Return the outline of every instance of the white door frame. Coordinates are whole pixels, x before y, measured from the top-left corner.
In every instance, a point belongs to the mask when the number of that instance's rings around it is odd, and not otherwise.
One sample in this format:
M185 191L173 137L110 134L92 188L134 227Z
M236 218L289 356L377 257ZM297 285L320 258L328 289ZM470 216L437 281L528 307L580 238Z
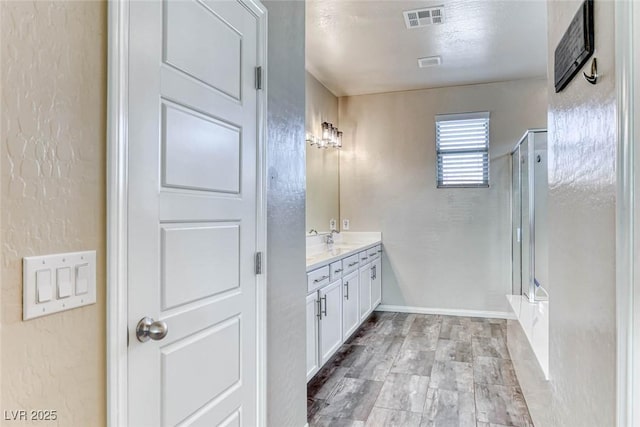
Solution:
M618 125L616 195L616 287L617 371L616 422L617 427L640 427L640 409L638 405L640 393L640 276L635 274L636 268L640 268L637 261L635 248L640 242L640 237L634 226L635 219L640 213L636 206L636 180L634 170L640 170L640 154L634 145L640 144L640 126L633 126L638 116L634 106L640 106L640 82L637 78L640 58L637 53L640 22L640 7L631 0L624 0L615 2L616 70L617 109Z
M128 140L128 112L129 0L110 0L108 6L108 114L107 137L107 341L107 426L126 427L128 422L128 402L127 347L128 335L127 308L128 304L127 261ZM262 252L262 274L257 276L256 300L257 304L256 323L258 357L257 364L257 410L259 426L266 426L267 317L266 268L267 257L266 202L266 135L267 101L266 75L267 65L267 9L257 0L238 0L258 18L258 62L262 68L262 89L257 92L257 132L258 138L257 181L257 251Z

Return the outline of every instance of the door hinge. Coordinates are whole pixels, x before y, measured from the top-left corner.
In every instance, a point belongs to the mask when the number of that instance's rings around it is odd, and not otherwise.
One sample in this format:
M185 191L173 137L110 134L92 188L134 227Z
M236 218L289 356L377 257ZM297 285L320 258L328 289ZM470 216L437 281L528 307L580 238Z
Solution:
M257 252L255 255L255 274L258 275L258 274L262 274L262 252Z
M262 68L263 67L259 66L255 68L255 86L256 90L261 90L262 88Z

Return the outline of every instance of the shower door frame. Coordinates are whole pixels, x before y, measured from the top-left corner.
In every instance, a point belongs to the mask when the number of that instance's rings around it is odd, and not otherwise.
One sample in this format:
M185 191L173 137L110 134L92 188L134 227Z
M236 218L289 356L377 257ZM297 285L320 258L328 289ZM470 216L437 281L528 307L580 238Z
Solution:
M527 129L511 151L512 160L511 164L513 165L513 156L518 150L520 159L523 152L521 146L525 141L528 143L527 150L529 166L528 164L527 176L529 188L528 194L529 242L529 274L527 280L527 287L525 288L524 278L522 274L523 255L522 246L522 241L524 224L522 222L522 200L523 196L522 187L522 182L521 163L519 158L519 176L518 180L519 184L520 206L520 259L521 295L525 295L531 302L535 302L535 180L534 164L535 144L535 134L540 133L546 133L548 129L540 128ZM512 234L512 291L513 289L513 256L514 258L513 243L514 239ZM513 221L513 189L512 187L511 195L512 223ZM513 234L513 222L511 228ZM533 188L530 183L534 183Z
M520 144L517 144L511 153L511 192L510 196L511 204L511 230L512 234L511 242L512 248L511 255L512 259L511 268L511 276L512 280L511 289L513 295L516 295L515 283L514 282L516 271L515 272L516 253L515 249L516 245L519 247L518 254L518 264L519 290L518 295L522 295L523 284L522 275L522 188L521 170L520 149ZM516 175L517 176L518 198L519 198L518 205L519 206L518 213L519 220L517 229L516 236L513 235L514 231L514 221L515 217L514 202L515 193L514 188L514 184ZM517 163L514 162L514 157L517 153ZM513 165L517 164L517 175Z

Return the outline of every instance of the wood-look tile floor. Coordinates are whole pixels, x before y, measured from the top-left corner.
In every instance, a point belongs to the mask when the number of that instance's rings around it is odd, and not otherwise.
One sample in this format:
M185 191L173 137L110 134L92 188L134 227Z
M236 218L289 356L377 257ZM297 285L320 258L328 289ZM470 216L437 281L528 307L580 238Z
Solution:
M314 378L308 385L308 419L310 427L328 426L337 427L474 427L533 426L506 345L506 320L493 319L381 312L374 312L371 316Z

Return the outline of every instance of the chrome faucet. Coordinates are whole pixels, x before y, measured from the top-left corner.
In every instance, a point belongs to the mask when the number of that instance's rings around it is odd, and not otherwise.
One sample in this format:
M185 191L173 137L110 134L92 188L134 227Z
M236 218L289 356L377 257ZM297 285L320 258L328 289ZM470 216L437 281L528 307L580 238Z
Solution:
M329 245L334 243L334 234L339 234L340 232L334 229L330 231L330 232L326 237L326 244L328 244Z

